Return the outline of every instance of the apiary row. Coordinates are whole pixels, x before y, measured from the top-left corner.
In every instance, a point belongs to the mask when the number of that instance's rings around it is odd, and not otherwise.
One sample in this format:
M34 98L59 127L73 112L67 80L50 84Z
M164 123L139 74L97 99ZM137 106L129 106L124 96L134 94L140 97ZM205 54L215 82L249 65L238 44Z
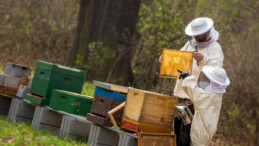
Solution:
M175 136L173 133L173 127L175 111L175 107L178 101L177 98L170 96L152 92L142 90L129 87L125 87L111 84L97 81L92 82L96 86L94 96L92 97L81 95L82 89L85 79L85 72L80 70L70 68L42 61L38 61L32 81L29 93L26 95L25 99L33 103L43 106L48 106L55 109L82 116L86 116L87 120L97 124L110 127L116 125L119 129L130 133L134 133L139 136L138 145L152 145L152 138L154 141L154 145L160 139L161 144L164 137L170 146L174 146L176 141ZM20 65L14 65L12 72L18 72L13 74L16 78L20 78L26 75L30 78L30 68L28 67L24 70L25 67ZM111 114L114 117L115 125L109 116L108 112L123 104L124 106ZM7 85L3 83L0 86L0 92ZM16 93L21 85L21 80L16 87ZM29 86L29 80L23 86ZM15 68L16 66L20 67L19 69Z

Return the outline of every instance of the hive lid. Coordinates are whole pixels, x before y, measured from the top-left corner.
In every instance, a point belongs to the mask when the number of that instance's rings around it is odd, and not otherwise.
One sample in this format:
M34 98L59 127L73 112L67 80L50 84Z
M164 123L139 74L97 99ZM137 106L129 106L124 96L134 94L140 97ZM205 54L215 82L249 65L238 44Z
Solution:
M108 83L98 81L94 81L93 84L95 86L109 90L117 91L120 92L124 93L128 93L128 87L121 86Z
M52 92L56 91L54 92L59 92L65 94L72 95L73 96L77 96L82 98L93 99L93 97L89 96L76 93L68 91L56 89L52 91Z
M85 71L80 70L68 67L55 64L46 62L39 60L37 64L37 68L35 69L40 68L47 70L56 72L72 76L82 78L86 77L85 76Z

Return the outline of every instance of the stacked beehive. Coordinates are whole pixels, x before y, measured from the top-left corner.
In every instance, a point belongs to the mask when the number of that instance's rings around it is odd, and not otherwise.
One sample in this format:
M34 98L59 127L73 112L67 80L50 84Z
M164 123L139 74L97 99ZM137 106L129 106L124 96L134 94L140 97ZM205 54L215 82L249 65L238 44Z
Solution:
M140 145L145 145L143 146L149 145L153 146L156 142L163 143L169 146L175 146L176 141L175 136L173 133L173 127L175 111L175 107L178 102L177 98L152 92L145 91L132 88L129 88L127 96L126 104L125 104L123 116L121 124L121 128L130 131L138 133L138 138L139 136L138 143Z
M91 113L87 115L87 119L90 121L91 121L100 125L107 126L112 126L112 124L109 118L108 112L126 100L128 89L127 87L119 86L111 84L95 81L92 84L96 86L95 93L91 110ZM117 124L120 125L121 119L122 119L123 109L120 110L114 114L114 118Z
M92 104L93 99L92 97L79 94L62 90L53 90L51 94L50 103L49 101L49 106L55 109L61 110L66 112L79 115L83 115L85 116L90 112Z
M14 64L9 62L7 62L4 69L4 73L2 74L0 74L0 93L6 94L10 95L15 96L19 88L23 86L28 86L30 79L30 74L31 70L29 67L18 64Z
M81 93L83 84L84 82L85 72L80 70L70 68L54 64L41 61L38 61L37 66L35 70L35 74L32 82L31 93L26 95L26 99L32 102L42 105L48 105L51 95L52 90L58 89L63 90L69 91L77 93Z

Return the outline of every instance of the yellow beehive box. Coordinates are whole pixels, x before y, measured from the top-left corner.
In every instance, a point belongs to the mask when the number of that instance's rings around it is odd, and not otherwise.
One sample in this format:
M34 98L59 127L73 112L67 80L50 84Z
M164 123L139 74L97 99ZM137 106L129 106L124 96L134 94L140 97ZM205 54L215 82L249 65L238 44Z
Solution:
M150 132L162 132L169 133L172 131L172 127L174 120L175 111L175 107L178 102L177 98L170 96L165 95L146 91L133 88L129 88L128 92L122 120L121 128L137 132L139 131Z
M191 73L192 66L193 60L193 52L186 51L182 51L169 49L163 49L163 51L162 56L163 54L161 65L160 73L160 77L171 78L177 79L180 74L177 70L180 70L189 73Z

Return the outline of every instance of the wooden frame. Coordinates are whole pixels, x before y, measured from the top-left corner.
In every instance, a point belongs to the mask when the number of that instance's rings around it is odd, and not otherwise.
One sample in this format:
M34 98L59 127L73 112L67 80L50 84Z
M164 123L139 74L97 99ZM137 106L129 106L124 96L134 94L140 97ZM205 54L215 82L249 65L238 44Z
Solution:
M125 102L122 103L114 108L108 112L109 117L113 125L116 129L120 129L119 128L113 116L114 113L121 109L125 106Z
M8 87L6 86L0 85L0 93L9 95L16 96L16 94L21 86L28 86L29 82L31 78L29 75L25 74L24 74L21 79L19 84L17 88Z
M188 51L184 51L169 49L163 48L163 52L162 53L163 55L161 63L160 72L160 77L178 79L179 74L181 73L177 72L178 69L182 71L186 72L190 74L192 71L193 56L193 52ZM178 57L173 57L172 58L173 54L178 55ZM169 65L165 62L170 62ZM185 59L185 58L189 58L190 59ZM169 57L170 56L172 57ZM184 56L186 57L183 57ZM172 60L173 59L175 60Z
M156 125L144 123L138 122L128 119L124 117L122 118L121 129L124 129L135 132L139 132L141 131L147 133L168 133L166 134L173 132L173 125L172 128L169 128ZM134 127L134 129L127 126L124 126L123 122L125 122L129 125L136 127L135 129Z

